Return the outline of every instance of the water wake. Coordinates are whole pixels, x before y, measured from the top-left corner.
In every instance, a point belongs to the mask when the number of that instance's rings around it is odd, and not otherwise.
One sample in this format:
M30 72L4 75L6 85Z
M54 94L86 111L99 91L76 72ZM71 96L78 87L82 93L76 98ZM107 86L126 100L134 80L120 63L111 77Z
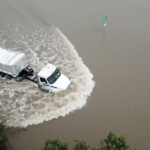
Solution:
M23 20L15 21L10 19L8 20L0 18L0 47L11 50L15 51L19 51L25 53L27 60L28 64L36 71L40 71L45 64L51 63L61 68L61 72L68 76L72 77L71 83L72 82L71 86L69 90L57 93L53 96L45 92L40 90L36 84L29 81L24 81L20 83L13 80L9 80L5 78L0 77L0 121L5 120L8 126L19 127L25 127L29 125L42 123L43 121L47 121L60 116L64 116L75 110L83 107L86 103L88 96L90 96L94 86L93 76L89 69L85 65L72 45L66 37L62 34L60 30L53 26L44 26L39 23L27 20Z

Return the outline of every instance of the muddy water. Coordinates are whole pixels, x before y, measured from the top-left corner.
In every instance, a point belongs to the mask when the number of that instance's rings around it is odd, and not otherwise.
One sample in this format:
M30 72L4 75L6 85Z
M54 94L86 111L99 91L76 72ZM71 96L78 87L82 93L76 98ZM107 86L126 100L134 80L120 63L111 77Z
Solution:
M103 1L98 1L85 0L73 2L65 1L61 2L51 1L42 1L38 3L32 2L21 2L11 1L13 2L6 1L5 6L10 9L27 17L33 18L39 21L45 25L50 25L52 24L59 28L71 42L84 62L89 68L94 76L94 81L97 83L91 96L86 103L85 107L75 111L64 117L45 122L41 124L29 126L24 130L20 130L17 128L12 128L7 131L10 137L11 148L15 150L39 150L44 144L44 140L49 138L51 139L58 138L62 141L68 141L71 147L75 138L80 138L84 140L89 144L96 147L100 145L100 140L105 138L109 131L111 130L118 134L126 134L128 144L132 147L136 147L140 149L148 150L150 146L150 114L150 62L150 44L149 40L150 36L150 22L149 18L150 10L149 8L150 2L146 0L142 1L133 0L129 2L125 1L114 0L113 2ZM105 29L102 24L102 20L105 15L108 15L108 20Z
M61 32L55 27L45 27L30 21L31 20L22 21L18 20L14 22L11 18L8 19L6 15L5 19L1 18L1 46L6 49L13 51L17 51L25 53L27 61L32 68L36 71L34 72L39 72L45 64L50 63L54 64L60 68L62 73L66 75L71 77L71 84L70 88L66 91L59 92L53 95L40 90L37 84L26 80L22 82L18 83L13 78L11 81L4 77L0 79L1 92L0 97L1 101L1 120L6 120L7 126L12 127L26 127L29 125L41 123L44 121L47 121L60 116L64 116L70 112L82 107L85 105L87 98L91 93L94 86L94 82L92 80L93 76L90 72L88 68L84 65L82 61L71 44Z

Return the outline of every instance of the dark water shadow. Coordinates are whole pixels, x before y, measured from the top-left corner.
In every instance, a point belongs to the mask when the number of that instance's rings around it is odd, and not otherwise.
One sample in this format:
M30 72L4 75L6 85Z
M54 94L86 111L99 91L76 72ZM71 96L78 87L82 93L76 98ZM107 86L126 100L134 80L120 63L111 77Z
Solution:
M106 27L103 26L101 29L101 38L99 43L99 47L102 48L105 42L106 34L105 36L106 32L105 29L106 31Z

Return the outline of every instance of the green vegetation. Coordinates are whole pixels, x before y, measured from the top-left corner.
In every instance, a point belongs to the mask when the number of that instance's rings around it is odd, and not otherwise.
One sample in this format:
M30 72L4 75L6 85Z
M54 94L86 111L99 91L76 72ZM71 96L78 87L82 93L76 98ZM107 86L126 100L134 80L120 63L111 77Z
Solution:
M75 142L75 144L73 150L97 150L99 149L90 148L90 146L87 146L87 145L84 141L77 139L73 141Z
M5 147L8 141L8 137L4 135L3 136L3 131L7 128L5 124L2 122L0 124L0 150L3 150Z
M128 150L129 148L129 147L127 144L126 146L125 135L120 135L122 136L118 137L112 132L111 131L107 137L107 139L102 140L101 143L101 147L99 148L92 148L89 146L83 141L78 139L74 140L75 144L73 148L73 150ZM68 150L68 144L66 143L59 143L61 142L57 139L55 140L46 140L44 149L41 150ZM133 150L137 150L139 149L135 149Z
M107 139L102 140L101 142L101 146L100 150L128 150L129 148L129 147L127 144L126 146L125 135L121 135L120 137L117 137L114 133L110 132L107 138Z
M41 150L68 150L68 144L66 143L59 143L61 142L57 139L53 140L46 140L45 143L45 147Z

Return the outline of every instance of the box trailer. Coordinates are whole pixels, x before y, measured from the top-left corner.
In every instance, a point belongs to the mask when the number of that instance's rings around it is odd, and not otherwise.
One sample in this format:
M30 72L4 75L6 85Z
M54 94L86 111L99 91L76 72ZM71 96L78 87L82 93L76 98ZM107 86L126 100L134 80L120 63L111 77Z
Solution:
M4 49L0 48L0 72L7 74L13 77L17 77L21 71L27 67L28 65L26 61L26 58L24 53L17 52L11 51Z

